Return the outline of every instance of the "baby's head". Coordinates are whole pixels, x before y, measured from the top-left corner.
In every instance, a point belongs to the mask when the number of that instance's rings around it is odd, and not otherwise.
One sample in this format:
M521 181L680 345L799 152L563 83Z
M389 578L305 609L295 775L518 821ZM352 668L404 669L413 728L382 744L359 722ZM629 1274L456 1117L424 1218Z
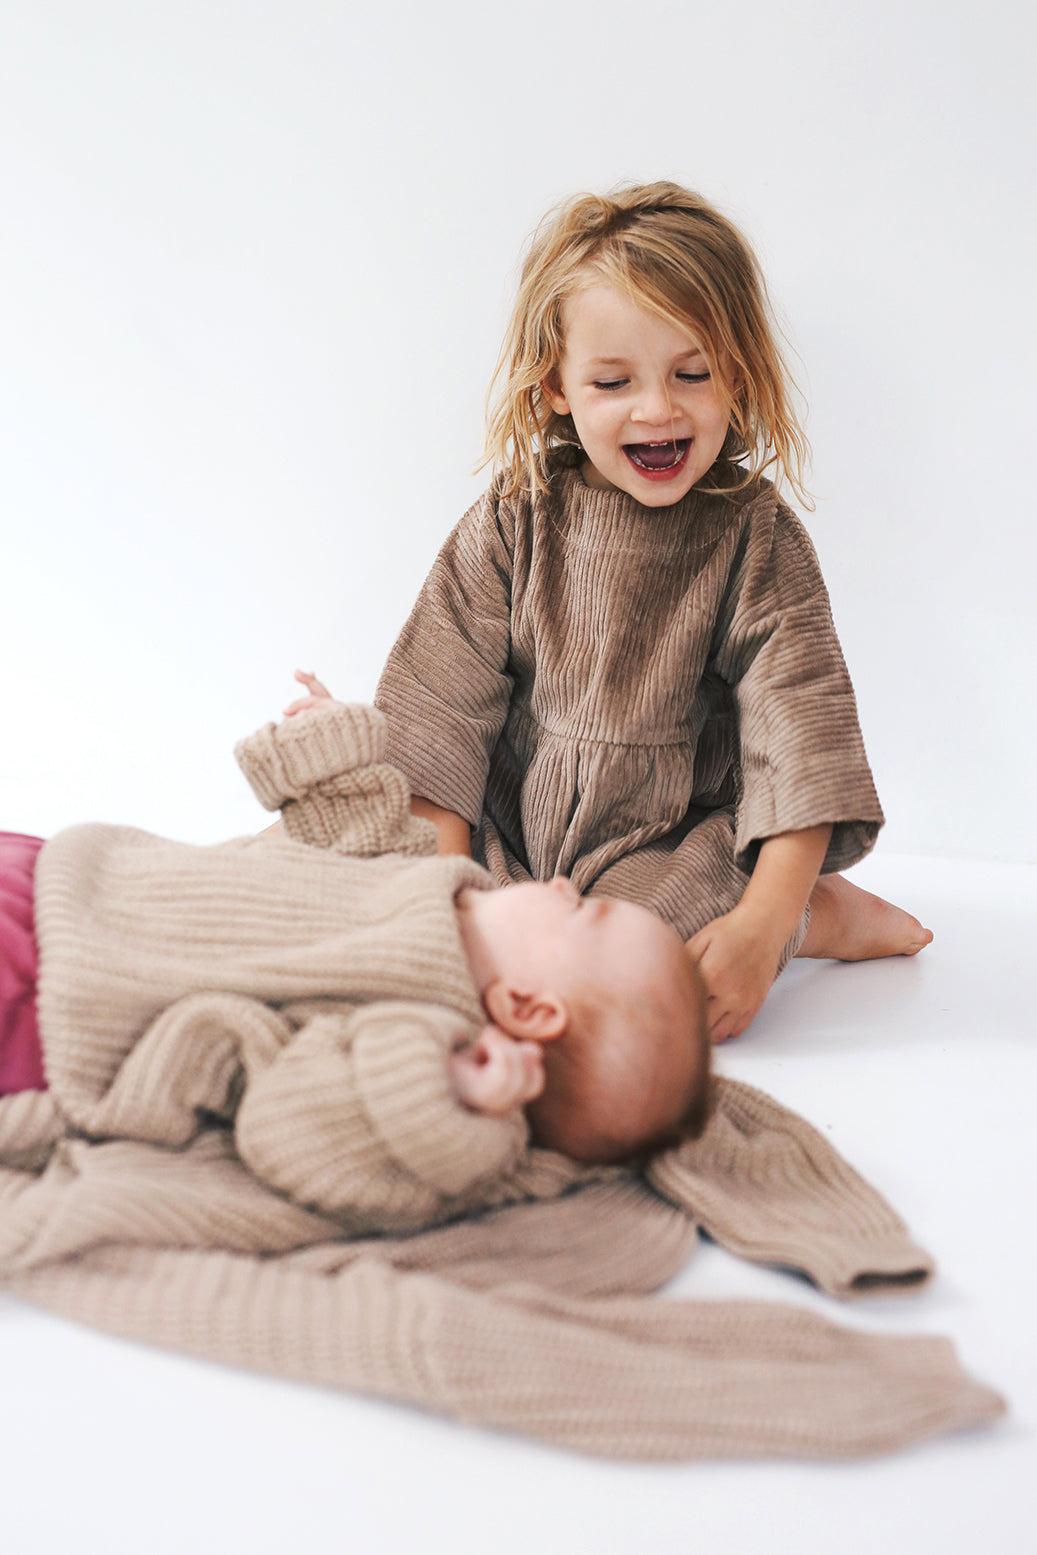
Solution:
M671 182L618 189L608 196L578 195L552 211L533 237L523 268L520 288L497 367L487 437L487 458L499 471L505 494L546 487L550 455L568 448L571 460L582 445L572 414L557 390L557 377L565 356L569 319L575 299L588 288L607 288L638 309L695 340L725 416L721 445L725 462L746 461L739 484L745 486L773 463L799 493L807 445L792 406L792 383L776 342L762 277L750 246L736 227L700 196Z
M654 1153L700 1133L709 1115L711 1054L701 982L688 954L674 934L672 943L638 973L619 974L593 989L571 991L572 1024L557 1040L542 1045L544 1087L526 1107L533 1142L586 1162L623 1162Z
M589 1163L630 1160L699 1133L710 1111L710 1050L701 983L680 937L656 915L627 901L581 896L560 876L548 883L528 883L501 891L464 893L461 924L490 1022L473 1048L456 1056L455 1082L463 1099L487 1112L524 1105L534 1143Z

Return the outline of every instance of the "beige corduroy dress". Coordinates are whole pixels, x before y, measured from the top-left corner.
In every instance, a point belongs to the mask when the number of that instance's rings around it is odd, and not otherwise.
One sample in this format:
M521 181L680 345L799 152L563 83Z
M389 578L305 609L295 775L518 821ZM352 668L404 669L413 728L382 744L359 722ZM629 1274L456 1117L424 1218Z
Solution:
M463 816L475 828L473 849L498 882L567 873L581 891L629 898L657 911L686 938L739 901L761 841L777 833L835 823L824 871L845 869L869 851L883 819L863 745L854 698L813 547L804 528L763 480L753 496L691 494L673 506L650 510L623 492L591 489L574 468L556 469L547 495L501 500L492 489L462 519L441 551L382 674L375 701L390 720L389 758L403 770L416 793ZM805 917L782 959L799 948Z

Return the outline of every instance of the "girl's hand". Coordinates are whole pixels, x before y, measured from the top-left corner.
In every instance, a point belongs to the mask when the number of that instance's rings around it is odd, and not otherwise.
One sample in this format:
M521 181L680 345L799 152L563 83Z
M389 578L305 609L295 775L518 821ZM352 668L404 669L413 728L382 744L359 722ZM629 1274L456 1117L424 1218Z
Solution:
M745 1030L761 1007L774 980L784 940L774 944L776 936L767 923L736 908L727 914L712 921L687 942L687 949L695 958L706 989L710 1041L717 1043L739 1035Z
M293 677L308 689L309 695L292 702L284 711L286 717L290 717L304 711L320 708L334 699L331 693L313 673L296 670Z

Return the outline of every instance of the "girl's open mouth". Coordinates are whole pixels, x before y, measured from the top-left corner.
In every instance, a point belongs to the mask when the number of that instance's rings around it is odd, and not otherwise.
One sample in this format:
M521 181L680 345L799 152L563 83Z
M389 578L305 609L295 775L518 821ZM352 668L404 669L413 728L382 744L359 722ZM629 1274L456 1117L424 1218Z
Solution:
M673 478L684 466L691 444L691 438L666 441L623 445L623 450L628 459L641 474L652 480L664 480Z

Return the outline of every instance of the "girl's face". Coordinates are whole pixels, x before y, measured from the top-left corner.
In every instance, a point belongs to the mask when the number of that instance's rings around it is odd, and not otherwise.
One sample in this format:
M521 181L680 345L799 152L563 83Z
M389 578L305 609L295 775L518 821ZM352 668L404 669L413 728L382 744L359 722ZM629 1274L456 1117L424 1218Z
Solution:
M700 342L692 333L638 307L608 283L595 281L573 295L563 304L564 354L557 370L541 387L550 405L559 415L570 414L587 457L581 473L591 487L624 491L647 507L663 507L679 501L708 473L721 452L729 426L728 411L716 392Z

